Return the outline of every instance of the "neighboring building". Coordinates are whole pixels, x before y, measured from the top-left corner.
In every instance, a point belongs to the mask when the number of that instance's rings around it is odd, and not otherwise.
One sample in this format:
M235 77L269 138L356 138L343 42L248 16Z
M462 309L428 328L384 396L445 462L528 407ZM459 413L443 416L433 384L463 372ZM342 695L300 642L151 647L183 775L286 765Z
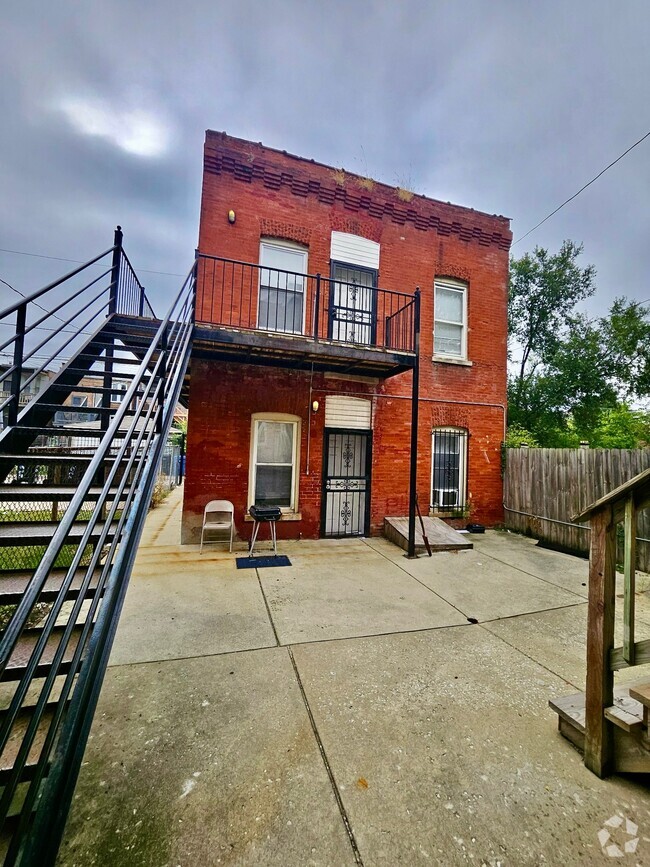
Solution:
M27 405L55 375L54 371L37 369L30 367L23 367L21 374L21 390L18 403L21 408ZM1 363L0 368L0 403L3 403L11 397L11 374L8 374L12 366L8 363ZM5 407L0 414L0 429L4 429L7 422L7 408Z
M183 519L183 542L197 542L205 503L214 497L233 501L239 536L249 536L248 509L253 502L281 505L284 515L277 532L284 538L357 535L381 532L384 517L408 514L412 368L415 360L414 318L416 286L421 290L419 417L417 488L421 507L443 517L464 517L491 525L502 521L501 447L505 422L508 257L511 238L508 219L437 201L221 133L207 132L205 146L194 351L191 366L187 467Z

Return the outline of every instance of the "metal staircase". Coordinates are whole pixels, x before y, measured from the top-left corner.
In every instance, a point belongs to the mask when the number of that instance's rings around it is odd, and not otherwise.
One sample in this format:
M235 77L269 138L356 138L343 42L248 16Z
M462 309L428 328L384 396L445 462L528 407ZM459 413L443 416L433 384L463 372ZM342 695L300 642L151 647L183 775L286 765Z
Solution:
M0 782L0 854L4 865L50 865L55 861L160 460L186 376L192 337L196 270L193 266L163 321L157 320L122 246L122 233L118 226L113 246L86 264L0 313L0 352L11 359L0 371L4 399L0 403L5 425L0 436Z

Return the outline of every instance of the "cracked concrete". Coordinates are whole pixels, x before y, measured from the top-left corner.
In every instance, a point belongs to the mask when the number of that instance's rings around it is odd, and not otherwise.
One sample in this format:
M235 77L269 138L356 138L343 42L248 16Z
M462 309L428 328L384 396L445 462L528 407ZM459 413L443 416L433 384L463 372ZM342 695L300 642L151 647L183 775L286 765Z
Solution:
M474 539L475 550L408 561L400 550L381 539L281 543L292 567L238 571L228 550L179 545L180 490L148 518L58 861L60 867L124 865L223 865L295 867L318 865L586 865L613 863L597 837L608 820L617 815L639 826L637 849L617 859L620 864L650 864L650 799L645 779L617 776L603 782L585 770L579 754L559 734L547 699L584 687L587 561L538 548L531 540L495 531ZM650 635L650 602L638 595L639 637ZM608 833L623 852L622 832L610 824ZM643 677L641 668L620 674L621 680Z

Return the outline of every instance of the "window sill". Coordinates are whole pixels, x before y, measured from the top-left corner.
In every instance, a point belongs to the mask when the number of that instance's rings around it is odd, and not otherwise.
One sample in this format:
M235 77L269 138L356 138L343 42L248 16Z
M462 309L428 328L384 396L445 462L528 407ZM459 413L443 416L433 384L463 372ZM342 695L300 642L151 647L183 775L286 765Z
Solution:
M469 367L473 366L473 362L469 360L465 359L447 357L443 356L438 356L434 355L431 360L436 363L442 363Z
M298 513L292 512L283 512L280 521L283 522L296 522L302 520L302 515L299 511ZM247 512L244 517L244 521L252 523L254 520Z

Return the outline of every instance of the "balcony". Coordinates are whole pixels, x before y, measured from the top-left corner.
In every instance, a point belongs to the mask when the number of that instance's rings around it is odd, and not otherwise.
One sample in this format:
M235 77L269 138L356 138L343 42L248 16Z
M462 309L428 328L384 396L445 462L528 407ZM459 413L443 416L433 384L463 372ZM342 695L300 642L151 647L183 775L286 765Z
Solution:
M194 356L303 369L329 370L360 375L388 377L412 368L415 363L419 296L386 290L356 282L345 282L321 276L281 270L244 262L199 254L198 260Z

